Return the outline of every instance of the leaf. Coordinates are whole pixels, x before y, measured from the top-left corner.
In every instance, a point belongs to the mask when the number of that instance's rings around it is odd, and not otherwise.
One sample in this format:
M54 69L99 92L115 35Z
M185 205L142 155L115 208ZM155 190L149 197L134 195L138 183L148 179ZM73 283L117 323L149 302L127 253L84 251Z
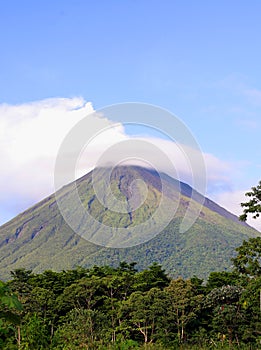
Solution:
M10 308L17 309L15 310L21 311L22 309L22 305L19 301L15 295L9 295L11 296L5 295L1 297L1 302L6 306Z

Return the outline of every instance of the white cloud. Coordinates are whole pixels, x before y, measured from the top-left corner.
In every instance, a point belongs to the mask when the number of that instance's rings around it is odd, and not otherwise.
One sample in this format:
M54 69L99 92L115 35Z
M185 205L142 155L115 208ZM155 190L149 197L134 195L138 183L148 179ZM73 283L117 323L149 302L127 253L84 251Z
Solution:
M87 103L81 98L56 98L18 105L0 105L0 157L1 161L0 186L1 197L0 202L0 224L40 200L54 191L53 180L54 166L58 150L67 133L81 120L88 114L90 127L96 124L103 125L105 129L90 142L79 158L77 170L77 177L84 174L92 169L100 157L113 145L118 145L120 141L126 141L130 149L135 149L135 139L126 134L121 124L116 125L107 119L93 112L92 103ZM152 154L152 164L156 164L156 169L175 175L166 164L161 156L161 152L169 158L176 170L176 177L183 181L193 185L193 173L199 174L203 167L198 168L197 159L201 153L183 145L178 145L168 140L147 136L140 139L145 143L141 148L136 146L137 159L131 162L140 164L139 158L150 159L152 153L146 143L154 145L158 152ZM221 188L229 188L232 176L232 168L230 164L222 161L210 154L202 154L206 164L208 186L215 188L216 183ZM195 160L191 171L191 166L188 156ZM109 159L112 163L114 159L111 152ZM116 147L114 153L115 157L119 155ZM5 214L8 208L10 215Z
M13 106L4 105L0 106L0 118L3 124L3 130L1 140L1 147L10 160L21 165L40 157L53 157L57 152L57 150L64 136L71 128L74 124L89 113L93 111L92 107L90 103L86 103L80 98L72 99L50 99L28 104Z
M103 161L103 164L117 164L119 157L119 153L123 154L122 160L126 160L129 154L133 157L127 163L148 166L150 164L157 170L162 171L180 180L189 184L204 195L207 189L204 186L204 176L206 176L208 188L214 188L218 185L225 188L229 187L231 179L230 175L232 167L229 163L221 161L213 155L201 152L200 150L195 150L187 146L177 144L171 141L155 137L131 137L125 134L121 126L116 128L109 128L93 140L81 155L78 164L77 177L81 176L92 168L91 164L95 165L101 156L108 153ZM115 146L110 153L108 149L113 145ZM125 141L124 144L119 142ZM83 165L88 164L88 167Z
M92 105L86 102L81 98L74 98L70 99L60 98L56 98L18 105L10 105L4 104L0 105L0 157L1 161L0 188L1 197L0 202L0 208L9 207L12 216L12 208L16 211L19 206L17 202L23 198L23 203L32 204L49 194L53 191L53 169L57 152L60 145L64 137L74 124L91 112L93 111ZM7 219L7 217L0 217L0 223ZM20 210L26 209L21 205Z
M220 205L234 214L238 216L242 214L243 213L243 209L240 204L247 201L246 200L245 193L249 191L249 189L247 189L243 191L241 190L224 192L212 196L212 199L218 203ZM247 222L250 226L254 227L261 232L261 220L259 219L252 219L249 215Z

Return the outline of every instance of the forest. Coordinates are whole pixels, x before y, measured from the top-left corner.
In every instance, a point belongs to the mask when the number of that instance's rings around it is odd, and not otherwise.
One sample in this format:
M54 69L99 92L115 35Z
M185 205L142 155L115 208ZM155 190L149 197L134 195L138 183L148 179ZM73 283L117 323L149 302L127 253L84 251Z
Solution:
M155 263L145 270L137 271L134 263L123 262L116 268L108 266L94 266L90 268L77 267L76 269L58 272L51 271L35 274L22 268L11 272L11 279L7 282L0 282L0 349L30 349L34 350L47 349L192 349L222 349L226 348L257 349L261 347L261 237L251 238L236 249L236 256L232 259L233 267L232 271L211 272L206 281L194 276L189 279L170 279L161 266Z

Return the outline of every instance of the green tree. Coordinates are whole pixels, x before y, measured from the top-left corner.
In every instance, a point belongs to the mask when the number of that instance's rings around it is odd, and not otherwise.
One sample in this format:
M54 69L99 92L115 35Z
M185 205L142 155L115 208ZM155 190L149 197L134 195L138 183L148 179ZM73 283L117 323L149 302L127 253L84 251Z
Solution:
M27 300L30 293L32 289L32 285L30 284L30 280L33 276L32 271L30 270L26 270L23 268L19 269L17 269L13 271L11 271L11 275L12 279L8 283L9 288L18 295L19 299L25 307L25 305Z
M51 340L54 332L55 322L58 318L57 305L55 295L52 290L50 290L40 287L34 287L30 294L30 311L27 313L37 315L41 319L44 324L45 328L49 335Z
M250 197L250 201L243 203L240 205L244 208L242 216L241 214L239 218L242 222L247 220L247 216L248 214L252 214L253 218L258 218L261 212L261 181L259 181L259 183L256 187L252 187L252 191L245 193L245 196Z
M250 343L255 343L259 336L260 340L261 330L261 277L256 278L250 278L247 285L245 287L240 299L242 307L244 312L245 320L244 324L242 328L242 337L243 341Z
M134 333L134 338L136 334L136 340L139 340L139 334L142 337L144 344L151 343L155 342L160 336L165 327L164 324L164 320L166 315L166 311L169 307L167 298L166 293L158 288L153 288L148 291L144 292L138 291L132 293L128 300L123 302L123 307L122 311L125 316L125 321L121 328L126 328L126 324L129 324L128 330L129 328L130 333Z
M236 271L242 274L247 276L256 277L261 276L261 237L257 237L255 238L251 238L247 241L244 240L241 246L235 249L238 253L236 257L231 259L234 265Z
M210 273L206 284L206 288L207 292L209 292L213 289L215 288L219 288L225 285L239 285L240 283L240 279L238 273L235 271L232 272L228 271L222 271L218 272L212 272Z
M213 314L212 325L213 329L216 333L221 335L220 340L224 340L227 336L229 340L230 347L235 338L238 344L238 331L239 327L242 322L243 314L241 307L240 300L241 295L243 291L243 288L239 286L235 286L227 285L219 288L215 288L206 296L205 301L205 306L210 309L212 309Z
M0 281L0 305L1 309L5 309L6 308L10 310L16 310L21 311L22 309L22 305L19 301L17 297L4 282ZM0 314L1 317L6 317L7 319L8 314L3 311Z
M47 328L43 318L41 318L37 313L31 314L27 313L23 319L21 329L21 339L19 349L24 350L43 350L48 349L50 340Z
M20 323L20 314L19 314L22 309L22 305L19 301L17 297L10 289L7 284L1 281L0 282L0 348L3 343L6 334L7 335L8 334L8 330L10 330L10 324L19 325ZM18 345L20 340L21 339L18 339Z
M106 328L106 317L103 313L98 310L88 310L81 308L74 308L67 313L67 315L62 318L62 321L54 335L53 342L53 346L55 349L59 349L63 350L67 349L69 350L82 348L87 349L96 349L99 347L94 344L103 343L103 339L104 331Z
M90 277L84 277L68 286L64 290L56 299L58 313L60 318L64 316L74 309L82 309L86 310L93 311L100 308L103 304L103 299L104 299L102 286L101 283L101 278L94 275ZM89 317L93 314L90 312Z
M148 291L152 288L158 288L162 289L168 285L170 281L170 280L162 266L156 263L153 263L149 268L144 270L140 272L135 275L135 289L141 291Z
M170 302L170 308L167 313L171 313L173 317L173 321L174 325L177 330L177 334L179 343L185 342L186 334L186 328L189 323L197 316L197 312L200 308L201 301L203 300L203 295L196 295L193 283L189 280L184 280L180 277L179 279L171 281L168 287L165 289L168 295Z

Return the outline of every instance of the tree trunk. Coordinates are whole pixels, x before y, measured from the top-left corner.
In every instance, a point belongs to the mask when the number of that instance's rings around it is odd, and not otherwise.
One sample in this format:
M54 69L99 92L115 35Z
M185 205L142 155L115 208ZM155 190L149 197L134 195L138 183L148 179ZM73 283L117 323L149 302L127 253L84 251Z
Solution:
M233 346L232 345L233 335L232 329L230 328L228 329L229 339L229 347Z
M21 343L21 330L20 326L17 326L17 341L18 349L20 349Z
M144 343L146 344L148 341L148 334L146 325L145 328L144 326L145 330L142 329L141 324L139 324L137 325L139 330L144 337Z
M184 339L184 320L183 322L184 314L184 310L182 310L182 314L181 327L181 340L183 343Z

